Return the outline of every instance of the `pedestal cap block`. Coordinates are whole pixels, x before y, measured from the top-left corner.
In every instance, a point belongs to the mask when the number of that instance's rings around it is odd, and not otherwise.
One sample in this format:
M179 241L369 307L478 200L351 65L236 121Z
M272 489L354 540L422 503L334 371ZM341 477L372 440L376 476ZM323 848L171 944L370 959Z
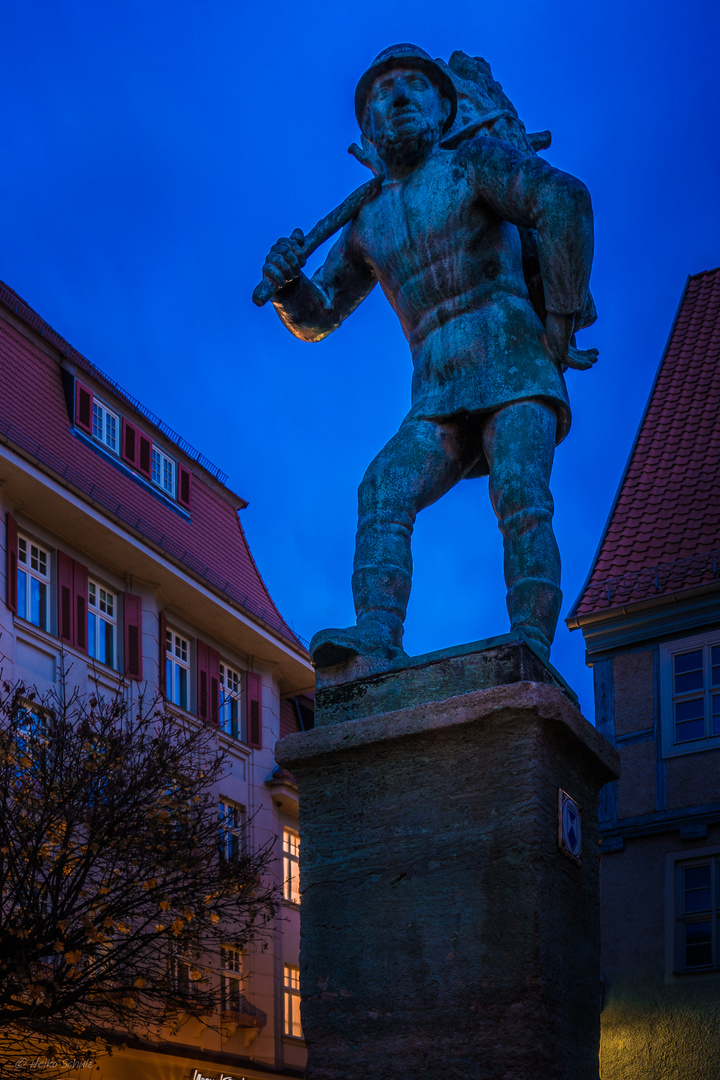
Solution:
M430 701L440 701L466 692L527 681L557 686L577 706L577 697L562 677L520 633L511 633L409 658L404 663L396 662L378 673L372 670L377 661L360 658L350 665L319 670L317 674L315 727L391 712Z

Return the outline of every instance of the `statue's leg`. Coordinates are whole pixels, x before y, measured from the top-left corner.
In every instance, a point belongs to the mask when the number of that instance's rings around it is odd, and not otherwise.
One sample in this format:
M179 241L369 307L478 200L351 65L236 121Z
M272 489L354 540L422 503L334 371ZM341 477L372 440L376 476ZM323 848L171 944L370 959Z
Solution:
M550 406L538 401L525 401L508 405L494 414L486 424L483 439L490 470L489 487L492 504L497 516L504 543L504 569L507 592L507 604L512 630L522 630L547 656L554 636L562 598L560 587L560 556L552 528L553 502L549 486L555 446L556 416Z
M315 666L326 667L358 654L394 658L402 656L403 625L410 592L412 572L411 537L417 512L438 499L459 480L467 463L462 460L462 441L457 424L411 419L405 423L369 466L358 490L358 525L352 583L358 625L342 630L322 630L311 640L310 649Z

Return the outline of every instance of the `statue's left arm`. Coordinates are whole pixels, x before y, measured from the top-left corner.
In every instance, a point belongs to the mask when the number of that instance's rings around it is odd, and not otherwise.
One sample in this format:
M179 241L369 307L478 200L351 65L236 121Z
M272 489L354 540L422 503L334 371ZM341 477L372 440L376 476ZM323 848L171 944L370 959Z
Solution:
M326 261L310 279L301 271L305 261L302 233L295 232L292 237L279 240L272 248L264 267L264 275L279 288L273 299L274 306L282 322L297 337L308 342L317 342L334 332L372 290L377 280L373 269L359 246L352 221L345 226L328 254Z
M553 167L539 157L526 155L504 142L489 137L474 140L470 151L479 193L498 215L516 225L535 229L548 317L546 327L548 343L560 363L568 364L568 344L585 307L593 253L593 216L590 195L585 185L576 178Z

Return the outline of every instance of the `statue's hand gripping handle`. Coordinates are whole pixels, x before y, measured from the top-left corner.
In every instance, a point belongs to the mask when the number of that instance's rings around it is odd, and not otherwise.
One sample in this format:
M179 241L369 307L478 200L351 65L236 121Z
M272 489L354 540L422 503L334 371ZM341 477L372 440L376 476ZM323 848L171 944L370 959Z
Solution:
M339 206L315 225L313 229L301 240L302 234L298 229L293 234L290 241L279 241L271 251L271 255L281 246L283 251L277 253L287 255L289 244L296 259L301 254L303 263L316 249L358 214L362 207L379 193L382 185L383 176L376 176L355 191ZM260 308L277 293L285 285L277 284L265 276L252 293L253 302ZM297 244L302 248L299 252Z

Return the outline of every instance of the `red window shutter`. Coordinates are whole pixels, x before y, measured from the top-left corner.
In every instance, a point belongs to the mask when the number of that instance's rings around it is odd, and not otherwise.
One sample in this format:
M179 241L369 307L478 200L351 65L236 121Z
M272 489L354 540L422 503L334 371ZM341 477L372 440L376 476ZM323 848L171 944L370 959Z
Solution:
M280 701L279 729L280 739L284 738L288 734L297 732L300 729L296 712L295 704L292 700L284 699Z
M124 624L124 669L126 677L138 681L142 679L142 602L141 597L125 593L123 600Z
M167 697L166 665L167 625L167 621L164 612L161 611L159 615L159 634L160 638L159 647L159 689L160 693L163 697Z
M59 551L57 555L58 615L58 636L61 641L73 644L74 639L73 594L74 590L73 583L73 560L64 553Z
M186 508L190 510L191 488L191 475L190 471L178 462L178 481L177 498L179 503Z
M137 469L138 459L138 452L139 434L137 428L123 417L122 422L121 457L123 461Z
M139 449L137 467L140 472L149 479L151 478L152 456L152 444L151 440L141 433L139 433Z
M73 605L74 625L74 645L82 650L87 652L87 632L88 574L87 567L73 560L73 587L74 601Z
M219 657L217 655L218 665L218 669L216 674L210 674L210 718L211 722L219 725L220 721L219 711L220 703Z
M197 716L205 722L219 723L219 667L220 657L218 652L202 641L198 640L197 645Z
M77 426L88 433L92 435L93 403L93 396L92 391L83 384L76 380L75 385L75 421Z
M248 672L246 676L246 702L247 734L248 746L258 749L262 749L262 684L260 675Z
M6 521L6 600L7 606L13 613L17 613L17 571L18 537L17 523L11 514L7 512Z

